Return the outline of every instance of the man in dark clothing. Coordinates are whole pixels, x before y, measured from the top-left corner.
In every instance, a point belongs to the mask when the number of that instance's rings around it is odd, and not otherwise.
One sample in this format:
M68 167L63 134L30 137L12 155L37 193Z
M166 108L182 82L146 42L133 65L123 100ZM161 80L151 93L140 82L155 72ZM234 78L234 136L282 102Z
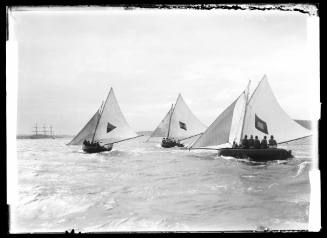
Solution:
M256 149L260 149L261 145L260 144L260 140L259 142L258 136L255 136L254 144L254 148Z
M269 140L269 148L277 148L277 144L276 139L275 141L273 136L272 134Z
M234 140L233 143L232 148L237 148L238 146L236 142Z
M242 145L241 143L242 147L242 148L247 149L249 148L249 143L247 137L247 135L245 135L243 140L242 141Z
M261 142L261 149L265 149L268 148L267 143L266 136L264 136L263 140Z
M248 141L250 150L251 149L255 148L254 147L254 142L253 135L251 135L249 140Z

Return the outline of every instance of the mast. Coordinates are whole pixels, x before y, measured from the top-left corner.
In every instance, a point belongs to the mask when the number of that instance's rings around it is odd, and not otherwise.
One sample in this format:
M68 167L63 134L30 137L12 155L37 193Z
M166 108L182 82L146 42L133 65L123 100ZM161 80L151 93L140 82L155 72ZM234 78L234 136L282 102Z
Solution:
M169 138L169 134L170 130L171 120L174 108L173 107L173 103L171 107L171 112L169 121L169 125L167 133L167 137L165 138Z
M45 136L46 134L46 128L44 123L43 125L43 132Z
M53 136L53 132L52 128L53 128L51 124L50 127L50 135Z
M35 127L35 131L34 131L36 136L37 134L38 136L38 130L37 123L36 121L35 125L34 129Z
M169 134L171 125L171 119L175 108L179 98L181 97L181 94L179 93L174 106L172 103L171 116L170 114L169 124L167 136L167 138L169 138Z
M103 108L104 102L104 101L102 99L101 105L99 110L100 110L101 113Z
M100 120L101 119L104 107L106 104L110 94L112 90L112 88L110 88L110 90L108 94L104 105L102 101L102 104L101 105L102 109L100 113L100 115L97 121L97 123L93 134L91 143L95 142L94 141L95 134ZM103 108L102 106L103 104Z
M119 143L120 142L129 140L144 136L145 135L139 135L134 137L133 137L125 139L124 139L117 141L109 143L103 144L105 145Z
M246 116L248 103L249 89L251 81L250 79L247 86L246 102L245 105L245 110L242 124L241 135L239 139L240 139L240 143L242 140L243 136L244 124Z

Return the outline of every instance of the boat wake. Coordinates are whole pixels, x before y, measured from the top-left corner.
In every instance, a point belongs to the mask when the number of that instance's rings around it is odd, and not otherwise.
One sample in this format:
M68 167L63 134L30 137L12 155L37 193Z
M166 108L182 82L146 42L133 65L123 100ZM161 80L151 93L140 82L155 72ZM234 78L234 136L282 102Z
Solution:
M270 162L268 162L256 161L252 160L249 158L237 158L229 156L218 156L217 158L223 159L225 160L229 160L237 162L239 162L250 165L268 165L266 164Z
M310 168L311 163L307 161L306 161L304 162L303 162L298 165L297 166L298 169L297 170L296 175L292 176L293 177L297 177L303 173L305 169Z
M100 156L109 157L124 157L130 154L129 153L129 152L121 150L114 150L110 151L106 151L98 153Z

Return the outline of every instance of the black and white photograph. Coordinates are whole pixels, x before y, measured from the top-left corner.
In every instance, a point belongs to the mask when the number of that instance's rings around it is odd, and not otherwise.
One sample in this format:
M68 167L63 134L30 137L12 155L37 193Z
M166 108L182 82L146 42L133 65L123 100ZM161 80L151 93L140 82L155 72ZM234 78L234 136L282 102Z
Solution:
M176 5L42 6L7 6L6 74L7 96L7 203L9 207L9 233L188 232L321 231L321 201L318 144L318 125L320 110L319 5L301 4L229 4L223 5Z

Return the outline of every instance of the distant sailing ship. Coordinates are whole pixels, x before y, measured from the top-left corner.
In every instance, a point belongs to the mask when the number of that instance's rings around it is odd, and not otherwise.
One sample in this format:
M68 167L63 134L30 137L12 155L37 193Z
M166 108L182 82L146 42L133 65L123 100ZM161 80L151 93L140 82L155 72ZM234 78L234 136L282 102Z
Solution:
M43 130L38 130L38 127L37 122L34 127L36 129L32 132L36 133L30 136L29 135L29 139L55 139L53 128L52 126L49 126L50 131L46 130L46 126L44 124L43 126ZM49 131L49 135L48 133Z
M167 148L177 146L182 147L186 144L194 141L196 136L198 136L208 128L195 116L186 104L180 93L177 99L175 105L172 104L171 108L163 119L151 135L148 140L154 137L162 137L166 138L162 140L161 146ZM183 142L184 144L180 143Z
M104 151L108 151L112 150L113 144L123 141L133 139L143 135L137 135L131 128L123 115L113 91L113 89L111 88L106 100L92 117L83 128L72 140L68 145L82 145L83 150L88 153L95 153Z
M224 110L208 128L190 147L190 149L214 149L219 151L219 155L230 156L238 158L248 157L253 159L260 160L286 159L292 156L291 151L287 151L283 149L276 148L260 149L249 149L231 148L234 141L239 144L244 135L260 136L261 140L264 136L273 135L277 140L279 145L285 143L312 135L311 131L303 127L288 116L278 103L268 83L266 75L264 76L248 101L249 87L250 81L248 86L234 102Z

